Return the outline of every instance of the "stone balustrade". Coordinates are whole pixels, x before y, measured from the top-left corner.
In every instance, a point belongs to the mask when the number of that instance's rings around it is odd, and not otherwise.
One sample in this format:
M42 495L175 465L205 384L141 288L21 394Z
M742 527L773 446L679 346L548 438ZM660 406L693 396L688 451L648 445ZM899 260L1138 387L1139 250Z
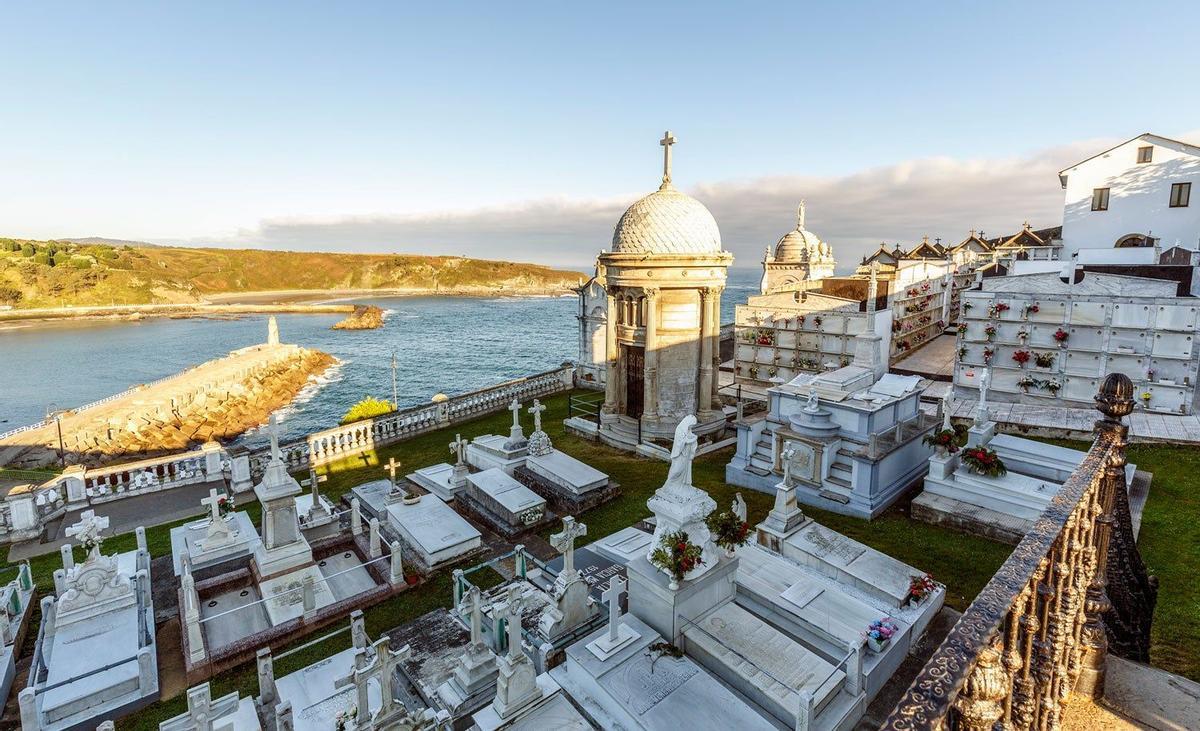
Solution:
M1103 695L1106 657L1110 646L1131 656L1147 648L1156 583L1148 578L1133 541L1128 502L1124 500L1127 430L1121 420L1133 410L1133 384L1125 375L1109 375L1095 401L1106 418L1096 423L1097 437L1087 455L1031 529L963 615L915 679L882 728L892 731L912 729L1056 729L1062 727L1063 705L1073 692L1095 699Z
M285 462L291 470L324 464L360 454L428 432L505 409L513 399L525 402L572 388L573 367L565 366L554 370L513 380L475 391L404 409L385 415L342 425L310 434L304 438L281 444L280 448ZM270 459L270 450L264 447L249 454L250 474L256 478L261 475Z

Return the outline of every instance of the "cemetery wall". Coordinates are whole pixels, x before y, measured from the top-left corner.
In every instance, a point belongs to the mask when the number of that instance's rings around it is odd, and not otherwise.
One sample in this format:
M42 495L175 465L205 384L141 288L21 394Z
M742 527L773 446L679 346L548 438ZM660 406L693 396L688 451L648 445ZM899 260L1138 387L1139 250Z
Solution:
M1195 411L1200 307L1193 298L971 291L965 295L954 375L955 392L959 397L977 399L981 375L991 367L988 400L1078 408L1092 406L1094 396L1106 374L1122 373L1133 379L1137 409L1158 413L1191 414Z

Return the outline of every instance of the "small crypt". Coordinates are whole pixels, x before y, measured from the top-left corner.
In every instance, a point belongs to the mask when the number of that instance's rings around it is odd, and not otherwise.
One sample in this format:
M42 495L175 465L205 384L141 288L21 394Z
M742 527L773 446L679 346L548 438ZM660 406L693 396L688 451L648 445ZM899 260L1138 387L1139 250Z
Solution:
M22 728L51 731L95 726L107 719L115 719L158 700L159 690L154 613L150 576L150 558L143 528L137 528L137 550L107 556L100 552L109 520L87 509L65 532L87 551L85 561L76 565L70 543L62 547L63 568L54 572L55 595L41 600L41 626L27 685L18 695Z

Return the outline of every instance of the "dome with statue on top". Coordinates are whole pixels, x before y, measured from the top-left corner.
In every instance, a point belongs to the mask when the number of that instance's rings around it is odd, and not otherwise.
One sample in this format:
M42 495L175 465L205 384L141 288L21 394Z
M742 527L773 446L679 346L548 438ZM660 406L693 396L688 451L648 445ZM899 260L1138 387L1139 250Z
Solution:
M819 259L831 256L830 246L821 241L817 235L805 229L805 202L801 201L798 210L796 228L786 234L777 242L774 252L775 262L801 262Z
M615 229L612 242L612 253L645 254L717 254L722 252L720 233L715 219L706 207L698 201L674 188L670 178L670 146L676 139L668 132L660 143L665 147L663 183L658 190L638 200L625 211Z

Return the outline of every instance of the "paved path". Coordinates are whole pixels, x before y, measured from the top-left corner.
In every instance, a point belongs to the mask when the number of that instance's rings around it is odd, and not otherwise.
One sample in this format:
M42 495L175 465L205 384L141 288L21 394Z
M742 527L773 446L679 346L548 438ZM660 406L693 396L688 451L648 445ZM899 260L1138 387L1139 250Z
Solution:
M920 375L936 381L952 381L955 361L956 335L941 334L889 368L893 372L905 375Z
M1094 422L1102 416L1095 409L1036 406L1012 403L988 403L990 417L1007 430L1020 433L1060 431L1068 437L1090 439L1093 432ZM1130 441L1135 442L1200 445L1200 416L1156 414L1136 411L1126 419L1130 427ZM974 419L977 401L954 400L951 415L958 419Z
M210 488L225 490L224 480L184 486L97 504L84 509L94 509L98 514L109 518L110 526L106 535L115 536L130 532L140 525L147 528L201 515L205 509L200 503L201 498L207 497ZM36 556L56 552L61 545L71 541L61 531L62 526L70 525L78 521L80 510L70 511L60 520L47 527L43 541L30 541L14 544L10 547L8 561L12 563ZM240 503L254 500L253 493L241 496Z

